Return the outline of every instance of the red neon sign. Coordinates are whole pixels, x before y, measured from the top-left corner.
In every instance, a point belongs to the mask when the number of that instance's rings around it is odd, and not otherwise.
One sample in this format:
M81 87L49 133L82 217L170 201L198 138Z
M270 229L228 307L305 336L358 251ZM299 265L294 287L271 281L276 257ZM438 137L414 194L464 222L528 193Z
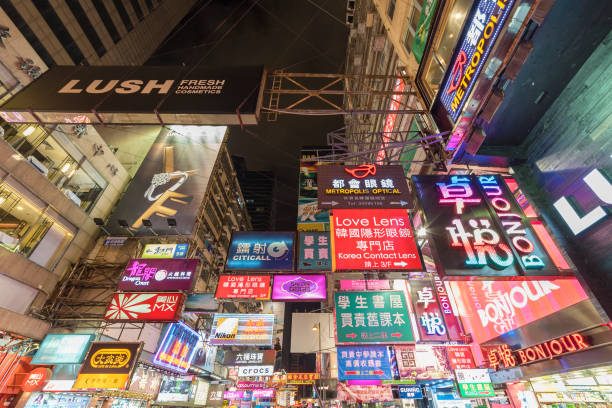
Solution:
M221 275L219 281L215 297L219 299L236 299L240 298L247 299L270 299L270 276L236 275Z
M385 149L387 145L392 139L387 135L393 131L393 130L397 115L396 113L389 113L386 118L384 128L382 135L383 142L382 146L377 155L377 163L382 163L386 155ZM391 111L395 111L399 109L401 100L402 100L402 95L394 94L387 110ZM400 78L398 78L395 83L394 92L397 93L403 92L405 88L405 82Z
M51 370L47 368L39 367L29 372L22 383L21 387L24 392L32 392L40 388L50 376Z
M357 167L353 169L345 168L345 172L346 172L356 178L363 178L369 175L375 175L376 173L376 165L371 165L365 164Z
M115 293L108 307L104 316L104 320L117 321L147 321L168 322L178 320L184 300L184 295L176 292L162 292L148 293Z

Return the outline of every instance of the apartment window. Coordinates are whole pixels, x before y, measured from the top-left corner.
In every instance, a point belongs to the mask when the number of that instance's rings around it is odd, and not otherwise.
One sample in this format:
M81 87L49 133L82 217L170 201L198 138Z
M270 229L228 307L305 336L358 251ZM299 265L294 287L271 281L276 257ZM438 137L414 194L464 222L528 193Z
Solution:
M113 4L114 4L120 16L120 17L128 32L132 30L133 30L133 25L127 12L122 2L122 0L113 0Z
M417 32L418 22L420 15L421 9L415 5L411 9L410 14L406 22L404 37L404 45L407 51L410 52L412 48L414 39Z
M62 128L58 128L53 132L48 132L45 128L34 125L15 125L5 123L1 126L5 129L5 140L30 163L69 198L86 212L90 211L107 185L106 181L93 167L62 132ZM67 149L72 150L69 154Z
M38 1L32 2L36 7L41 15L47 23L74 63L78 65L79 64L87 65L87 62L82 52L68 31L65 25L61 20L48 0L36 0Z
M105 5L104 4L103 0L93 0L93 4L97 11L99 16L110 36L115 44L119 42L121 39L120 35Z
M130 0L130 1L135 13L136 14L139 21L142 21L144 17L143 12L138 2L138 0Z
M100 38L91 23L87 15L81 6L78 0L66 0L66 2L85 35L100 58L107 52Z
M389 0L388 6L387 9L387 14L390 20L393 20L394 13L396 4L396 0Z
M12 4L10 0L0 0L0 6L6 13L16 26L19 31L21 32L32 47L45 63L48 67L55 66L55 61L19 13Z

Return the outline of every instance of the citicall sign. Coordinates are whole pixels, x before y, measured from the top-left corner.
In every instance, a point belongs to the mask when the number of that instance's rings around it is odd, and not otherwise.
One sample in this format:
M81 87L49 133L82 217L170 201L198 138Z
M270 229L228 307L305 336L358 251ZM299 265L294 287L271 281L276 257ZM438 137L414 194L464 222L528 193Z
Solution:
M448 282L458 304L460 317L466 329L477 343L482 343L554 313L588 298L578 281L574 278L534 281L452 281Z

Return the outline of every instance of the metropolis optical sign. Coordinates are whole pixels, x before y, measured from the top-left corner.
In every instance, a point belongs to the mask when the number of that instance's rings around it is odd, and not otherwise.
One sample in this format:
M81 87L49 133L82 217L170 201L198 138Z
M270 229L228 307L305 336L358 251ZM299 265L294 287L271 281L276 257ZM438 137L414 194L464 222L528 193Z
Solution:
M412 199L406 183L403 167L398 165L379 166L379 165L364 164L359 166L345 166L327 165L318 167L318 208L329 209L345 208L356 209L411 208Z

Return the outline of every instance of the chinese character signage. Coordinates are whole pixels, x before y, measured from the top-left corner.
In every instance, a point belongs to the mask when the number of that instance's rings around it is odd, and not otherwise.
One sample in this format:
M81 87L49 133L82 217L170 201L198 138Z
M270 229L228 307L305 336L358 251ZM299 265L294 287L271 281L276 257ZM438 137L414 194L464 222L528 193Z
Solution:
M326 278L325 275L276 275L274 278L272 296L272 300L293 301L321 301L326 300L327 296Z
M347 385L338 381L337 388L337 399L341 401L346 401L358 403L385 402L385 401L390 402L394 400L393 394L390 386L366 385Z
M402 379L422 380L441 379L452 378L451 366L447 354L445 345L436 345L418 344L416 345L395 346L394 351L396 356L399 374Z
M389 355L387 347L383 346L354 346L350 347L337 347L338 359L338 380L380 380L392 378Z
M335 292L336 344L349 344L368 343L372 344L383 343L387 344L413 342L414 338L411 327L410 314L407 308L404 293L400 291L386 291L382 292Z
M329 232L303 232L299 232L299 249L298 270L331 270L330 237Z
M459 390L460 396L464 398L473 398L494 397L495 394L491 380L487 369L457 369L455 372Z
M293 271L294 245L294 240L295 234L292 232L239 232L237 231L233 233L228 256L226 270L260 270Z
M442 312L439 306L436 291L432 283L428 280L411 280L406 284L409 286L410 294L416 321L421 340L426 341L448 341L447 330Z
M403 167L398 165L381 166L366 164L358 166L347 166L327 165L319 167L318 192L318 198L319 208L334 209L344 208L355 209L412 208L412 199L406 183Z
M169 292L161 293L158 292L154 293L115 293L105 313L104 318L106 320L118 322L125 321L149 321L164 322L175 321L179 318L184 299L184 294L175 292Z
M241 345L268 346L272 346L274 322L275 314L224 314L216 313L211 328L210 344L217 345Z
M142 343L138 342L93 342L83 363L76 381L73 386L73 390L117 389L122 390L126 388L127 381L138 359L141 349Z
M390 290L391 288L389 280L340 280L340 289L349 291L354 290L358 290L362 291L369 290Z
M473 358L471 349L471 345L458 345L456 346L447 346L447 352L449 360L452 370L461 369L471 369L476 368Z
M274 372L274 365L267 365L253 366L250 365L246 366L238 366L238 377L249 377L268 376L272 376Z
M449 284L460 311L460 317L465 327L467 333L471 334L475 342L482 343L575 304L588 298L578 281L573 278L538 281L450 281Z
M93 340L95 336L90 334L47 334L36 353L32 359L30 364L35 365L75 364L80 364L83 360L90 344Z
M142 253L141 258L185 258L187 254L188 244L148 244L147 246L146 244Z
M275 390L271 388L266 388L268 389L257 389L253 390L252 396L253 400L255 398L273 398L274 396L274 392Z
M331 218L332 234L333 271L350 270L423 270L423 266L406 210L395 209L387 210L335 210Z
M227 366L256 365L271 365L275 364L276 350L245 350L243 351L226 351L224 355L224 360L223 364Z
M287 373L287 384L314 384L314 382L320 378L319 373Z
M422 391L420 385L399 385L398 387L400 399L422 399L423 397Z
M124 273L118 285L119 290L135 291L180 290L190 290L195 277L198 259L132 259L127 265Z
M221 299L251 299L268 300L270 297L270 276L236 275L220 275L216 293L216 298Z
M449 68L446 81L437 94L453 121L456 121L488 57L490 51L496 42L497 36L503 26L508 15L513 6L514 0L501 0L497 1L479 0L473 5L472 12L466 23L462 39Z
M236 383L236 388L239 390L260 389L264 389L267 385L267 383L262 381L240 381Z
M162 339L152 360L153 364L181 373L186 373L189 368L197 350L200 339L200 335L194 330L183 322L177 322L168 325Z
M148 394L154 398L158 395L159 389L164 375L158 370L151 367L139 364L135 370L128 390L137 393L144 393Z
M241 400L244 396L244 391L225 391L223 395L223 398L229 400Z
M532 227L526 220L521 209L501 177L496 175L478 176L456 175L452 176L413 176L414 181L428 222L426 227L435 246L439 275L444 276L538 276L563 274L555 266L543 248Z
M224 399L223 395L225 391L225 384L211 384L209 388L208 396L207 401L207 407L218 407L223 406Z

